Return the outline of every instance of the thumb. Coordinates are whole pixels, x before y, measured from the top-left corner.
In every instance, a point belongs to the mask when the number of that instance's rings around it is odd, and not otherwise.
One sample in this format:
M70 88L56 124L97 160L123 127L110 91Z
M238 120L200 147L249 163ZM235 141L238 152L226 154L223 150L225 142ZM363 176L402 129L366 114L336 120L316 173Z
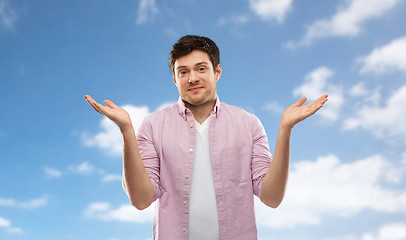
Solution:
M107 99L105 101L104 99L104 103L109 107L112 108L116 108L119 106L117 106L111 101Z
M306 97L303 97L299 99L294 105L294 106L299 107L305 103L307 99Z

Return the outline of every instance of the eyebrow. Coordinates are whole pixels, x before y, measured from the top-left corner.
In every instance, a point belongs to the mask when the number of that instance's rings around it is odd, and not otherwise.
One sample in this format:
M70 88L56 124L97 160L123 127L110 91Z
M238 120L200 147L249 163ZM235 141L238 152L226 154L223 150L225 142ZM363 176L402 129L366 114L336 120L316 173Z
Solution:
M200 63L196 63L195 66L204 65L209 65L209 63L207 62L198 62ZM183 65L181 66L179 66L175 69L178 70L182 68L187 68L187 66Z

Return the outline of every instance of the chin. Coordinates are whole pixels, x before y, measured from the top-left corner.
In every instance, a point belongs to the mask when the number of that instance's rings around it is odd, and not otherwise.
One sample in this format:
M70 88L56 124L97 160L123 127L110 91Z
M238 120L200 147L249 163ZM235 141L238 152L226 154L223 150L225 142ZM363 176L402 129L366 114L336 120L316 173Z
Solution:
M191 105L198 106L196 105L201 105L207 102L207 101L204 100L206 99L198 98L182 98L184 102L186 102Z
M194 101L188 100L190 101L185 101L189 104L195 106L201 105L205 103L204 101Z
M188 104L196 106L205 104L209 102L217 100L215 96L213 97L205 95L202 96L184 96L187 98L183 98L182 96L183 101L187 102Z

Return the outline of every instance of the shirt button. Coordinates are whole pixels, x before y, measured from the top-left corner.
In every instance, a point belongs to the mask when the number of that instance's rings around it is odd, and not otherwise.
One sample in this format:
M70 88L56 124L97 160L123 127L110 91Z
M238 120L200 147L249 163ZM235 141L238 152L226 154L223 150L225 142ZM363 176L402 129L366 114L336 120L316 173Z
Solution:
M186 232L186 228L184 226L182 229L183 232Z
M191 123L190 126L190 128L193 128L194 126L195 125Z
M190 147L189 152L193 152L193 148L191 148Z
M185 176L186 179L189 179L189 175L187 173Z
M184 205L188 204L187 203L186 199L184 202Z

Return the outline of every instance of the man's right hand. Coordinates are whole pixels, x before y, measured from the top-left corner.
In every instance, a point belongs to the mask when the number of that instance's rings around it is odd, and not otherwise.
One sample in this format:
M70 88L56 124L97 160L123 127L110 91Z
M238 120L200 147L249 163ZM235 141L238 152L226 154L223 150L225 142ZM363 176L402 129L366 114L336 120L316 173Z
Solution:
M115 123L119 127L123 137L123 187L129 198L131 204L140 210L147 208L153 201L154 190L151 179L145 169L144 166L136 137L129 114L123 109L117 106L111 100L105 100L106 107L98 103L88 95L83 96L95 110L101 114L107 117Z
M114 104L112 101L106 99L104 102L107 106L104 106L98 103L92 98L88 95L84 96L88 103L99 113L107 117L111 120L119 127L122 132L130 128L132 128L132 123L129 114L123 109Z

